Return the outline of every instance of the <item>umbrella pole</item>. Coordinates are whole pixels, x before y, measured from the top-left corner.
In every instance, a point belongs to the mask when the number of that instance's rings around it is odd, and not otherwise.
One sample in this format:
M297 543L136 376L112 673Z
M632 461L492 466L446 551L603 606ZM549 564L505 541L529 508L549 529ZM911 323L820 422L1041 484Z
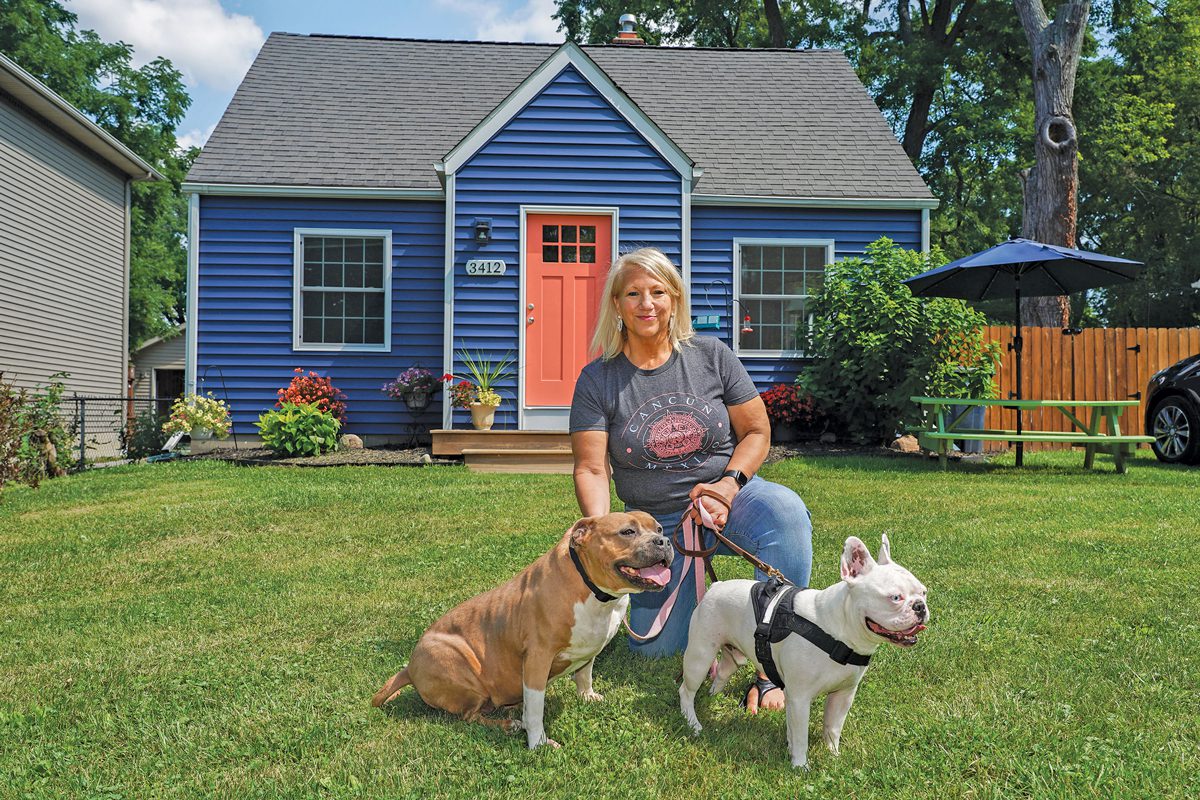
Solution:
M1015 273L1015 315L1016 331L1013 347L1016 357L1016 400L1022 400L1022 358L1023 342L1021 320L1021 314L1020 271ZM1019 441L1016 444L1016 466L1021 467L1023 463L1023 442ZM1016 431L1018 436L1022 435L1023 428L1022 419L1023 415L1020 407L1017 407L1017 424Z

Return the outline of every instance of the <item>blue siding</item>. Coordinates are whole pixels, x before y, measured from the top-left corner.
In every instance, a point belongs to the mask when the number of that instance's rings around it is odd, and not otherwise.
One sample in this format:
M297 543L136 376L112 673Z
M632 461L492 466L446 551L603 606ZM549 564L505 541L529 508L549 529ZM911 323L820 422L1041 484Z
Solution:
M200 197L198 347L196 371L198 390L229 395L237 433L257 434L254 424L261 412L275 406L277 390L287 385L296 366L333 377L333 384L347 394L348 422L344 430L358 435L404 437L412 417L402 402L385 397L379 387L416 362L442 375L444 213L441 201L376 201L204 196ZM343 228L392 229L392 353L341 353L292 350L294 228ZM432 428L440 425L440 393L419 421Z
M905 248L919 250L921 245L921 212L916 210L797 209L747 206L695 206L692 211L692 255L691 292L693 316L718 313L722 318L721 338L728 343L732 341L726 305L733 286L733 239L738 238L775 238L834 239L835 260L862 255L867 245L882 236L887 236ZM776 383L793 381L802 364L801 360L743 357L743 362L761 392ZM712 283L720 278L725 285Z
M498 357L507 352L518 354L520 323L520 205L575 206L610 206L619 208L619 241L614 244L615 253L648 244L662 248L677 264L681 257L681 177L574 68L568 67L560 74L461 168L456 177L453 346ZM505 277L467 277L464 263L471 258L503 259L509 265ZM516 406L517 378L508 379L500 393L505 397L496 425L514 428L517 417L506 412ZM492 221L492 242L481 248L472 241L474 218L489 217ZM457 411L456 424L463 424L468 416ZM455 372L462 375L463 366L456 363Z

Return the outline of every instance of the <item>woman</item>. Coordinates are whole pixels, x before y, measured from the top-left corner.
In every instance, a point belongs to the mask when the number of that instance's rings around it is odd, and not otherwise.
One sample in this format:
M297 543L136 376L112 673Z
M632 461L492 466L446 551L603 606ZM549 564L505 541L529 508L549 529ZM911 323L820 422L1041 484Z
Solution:
M582 370L576 385L570 416L576 498L585 517L610 512L609 463L617 494L628 509L650 512L669 535L692 500L704 490L715 492L729 502L729 509L711 499L701 500L729 540L776 568L799 586L807 586L811 565L811 521L803 502L793 491L755 476L769 449L770 427L764 404L745 369L729 348L716 338L696 336L691 326L689 306L679 271L660 250L645 248L622 255L613 265L603 290L593 347L602 354ZM637 594L631 598L631 623L636 633L647 633L666 598L684 580L670 618L658 636L646 642L630 641L634 651L655 657L683 651L695 600L694 576L681 570L683 556L677 552L670 585L662 592ZM783 692L761 676L746 698L749 710L783 707ZM733 555L723 544L717 553Z

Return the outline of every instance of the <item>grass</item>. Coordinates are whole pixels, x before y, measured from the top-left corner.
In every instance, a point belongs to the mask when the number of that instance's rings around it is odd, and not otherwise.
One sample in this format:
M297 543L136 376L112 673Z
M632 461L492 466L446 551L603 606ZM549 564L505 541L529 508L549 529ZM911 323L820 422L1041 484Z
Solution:
M941 473L934 462L876 457L814 457L771 465L763 474L798 489L815 515L814 586L833 583L844 536L857 533L875 550L881 531L890 534L894 557L929 585L933 622L916 649L881 649L861 687L836 759L819 743L820 706L814 706L808 773L789 768L782 714L745 718L733 694L697 700L705 731L697 740L685 734L673 684L680 660L641 661L615 641L597 661L596 683L606 702L585 706L566 679L551 684L546 727L563 749L527 752L522 739L434 713L408 689L386 714L369 706L370 695L399 667L425 626L459 601L508 577L550 546L574 518L570 479L562 476L475 476L457 468L247 468L208 462L110 468L6 492L0 508L0 797L148 798L161 797L751 797L954 798L1191 796L1200 762L1200 641L1195 586L1200 554L1195 542L1200 470L1161 467L1142 454L1126 475L1113 475L1108 458L1086 473L1077 453L1029 455L1026 468L965 464ZM718 559L722 577L749 575L741 561Z

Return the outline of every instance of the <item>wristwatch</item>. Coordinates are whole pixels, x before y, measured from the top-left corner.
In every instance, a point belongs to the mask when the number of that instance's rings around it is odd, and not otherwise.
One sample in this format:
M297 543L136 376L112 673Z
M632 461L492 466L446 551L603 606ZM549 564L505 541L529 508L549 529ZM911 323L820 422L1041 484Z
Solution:
M751 477L749 476L739 470L733 469L724 471L722 478L728 477L732 477L740 488L746 487L745 486Z

